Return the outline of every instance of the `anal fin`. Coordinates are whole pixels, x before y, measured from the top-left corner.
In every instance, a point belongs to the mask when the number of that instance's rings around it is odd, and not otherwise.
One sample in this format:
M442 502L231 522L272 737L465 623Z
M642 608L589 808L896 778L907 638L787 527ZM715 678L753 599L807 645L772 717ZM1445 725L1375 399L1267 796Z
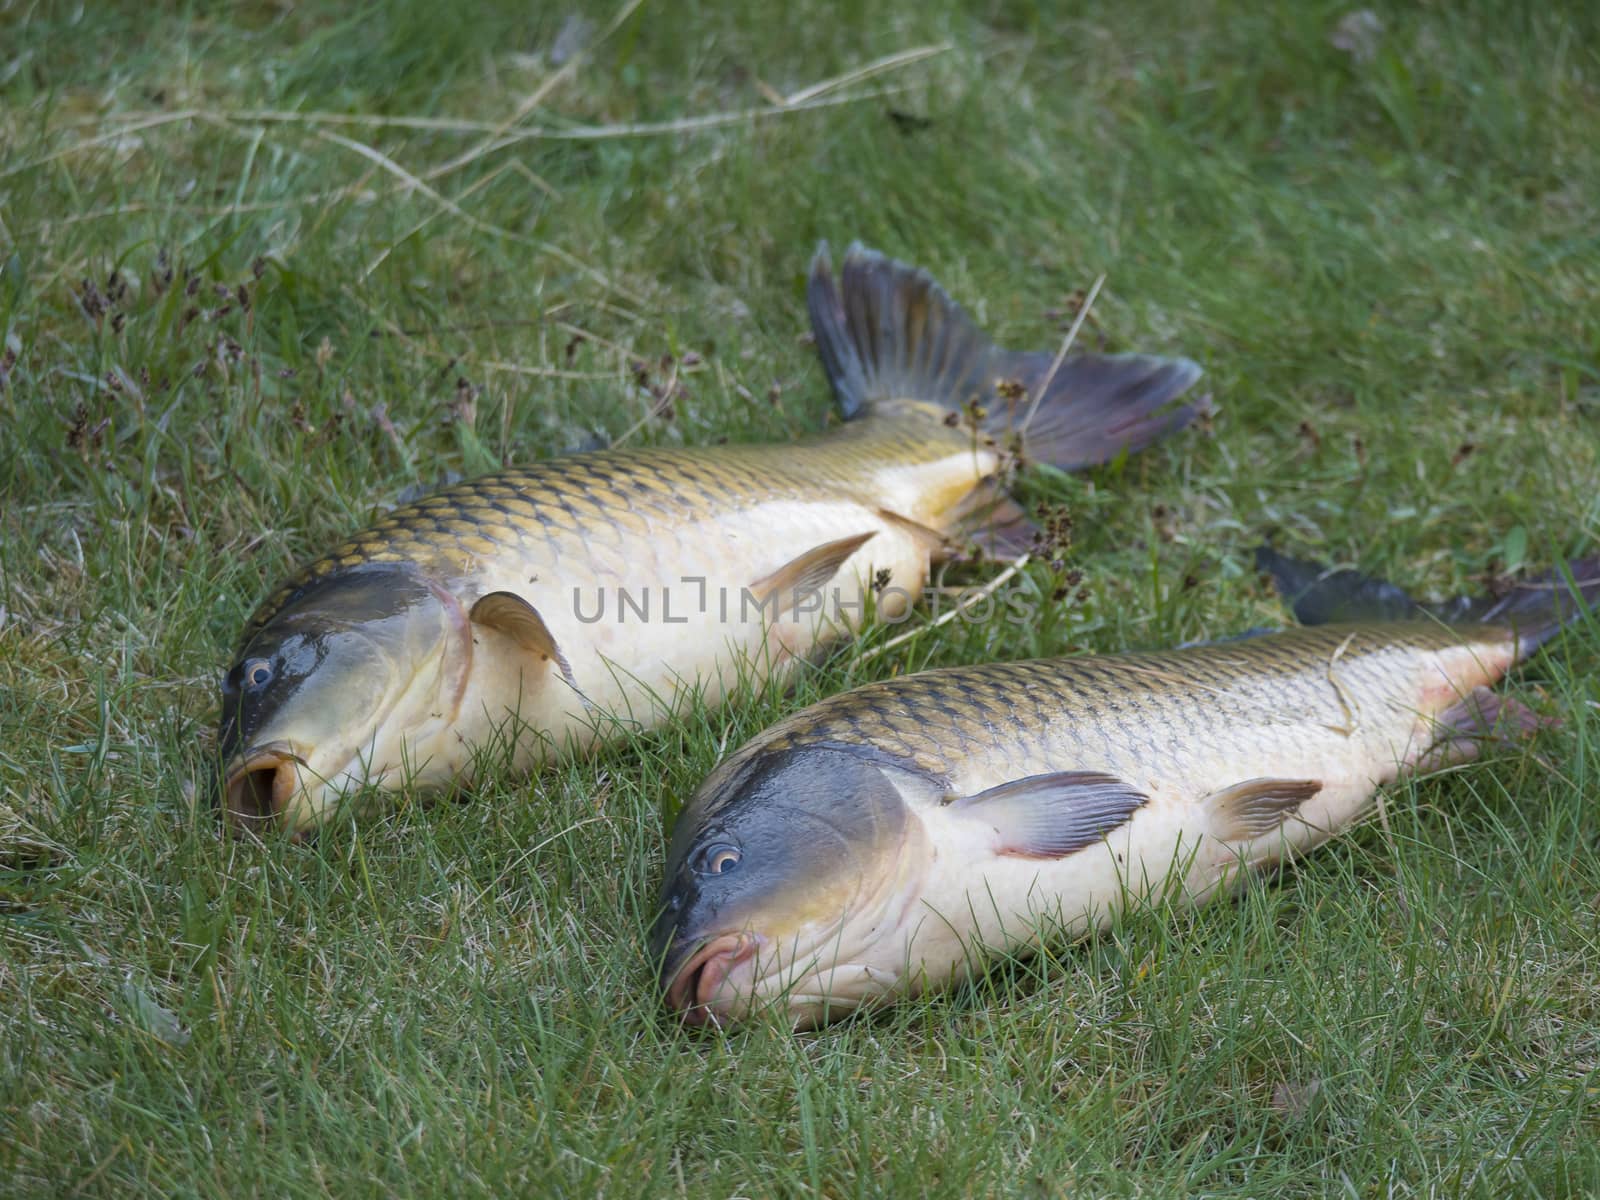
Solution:
M937 558L949 552L952 540L943 532L889 509L880 507L875 510L875 514L891 526L907 534L927 550L932 558Z
M1244 842L1263 836L1277 829L1297 811L1300 806L1319 792L1324 784L1319 780L1296 780L1272 778L1256 778L1239 783L1211 794L1202 802L1211 807L1214 835L1224 842Z
M1559 719L1543 717L1513 698L1479 685L1435 718L1438 740L1416 760L1412 768L1416 773L1425 773L1478 759L1486 743L1512 744L1531 735L1540 729L1560 725Z
M970 796L947 799L948 807L991 825L999 839L997 854L1036 859L1059 858L1092 845L1127 822L1149 797L1116 777L1099 772L1073 771L1031 776L1002 784Z
M845 561L868 540L874 536L876 531L869 531L816 546L786 563L775 571L749 585L749 592L762 607L771 599L777 599L776 615L780 615L798 604L801 597L820 588L833 578Z
M974 547L987 557L1002 560L1013 560L1037 546L1041 531L1023 508L1004 489L995 478L982 481L946 514L952 526L958 530L963 549Z

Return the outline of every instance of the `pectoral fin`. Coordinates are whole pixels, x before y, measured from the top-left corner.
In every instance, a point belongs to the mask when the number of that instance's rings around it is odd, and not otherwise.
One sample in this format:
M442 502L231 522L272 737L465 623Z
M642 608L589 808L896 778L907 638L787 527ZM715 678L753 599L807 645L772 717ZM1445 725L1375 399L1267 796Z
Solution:
M815 591L831 580L845 561L861 546L874 535L875 530L822 544L807 551L766 576L749 585L749 593L763 608L769 600L777 599L775 615L781 615L796 604L805 593Z
M1000 838L998 853L1021 858L1059 858L1091 845L1126 822L1149 798L1120 779L1098 772L1072 771L1031 776L1003 784L974 795L947 800L950 807L991 825Z
M543 660L554 663L564 679L577 692L577 685L569 664L537 609L515 593L504 591L497 591L483 595L471 608L469 616L473 623L496 630L513 640L519 647Z
M1244 842L1265 835L1280 827L1303 803L1317 794L1323 786L1320 780L1292 780L1269 778L1258 778L1239 783L1211 794L1204 802L1212 808L1214 835L1224 842Z

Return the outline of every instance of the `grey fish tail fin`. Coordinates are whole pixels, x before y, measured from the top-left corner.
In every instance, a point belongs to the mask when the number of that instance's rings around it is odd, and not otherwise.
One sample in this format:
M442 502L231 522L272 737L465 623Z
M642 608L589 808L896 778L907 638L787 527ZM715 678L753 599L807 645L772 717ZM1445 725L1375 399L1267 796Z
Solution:
M1431 619L1455 625L1481 624L1510 627L1516 637L1519 658L1526 657L1600 602L1600 556L1569 560L1556 567L1516 582L1501 595L1479 597L1462 596L1435 603L1419 603L1395 585L1348 568L1336 569L1282 555L1266 544L1256 550L1256 567L1269 574L1301 624L1311 625L1345 621Z
M898 398L927 399L957 407L956 397L976 391L982 366L993 353L989 342L930 276L854 243L847 252L839 282L835 281L828 246L823 242L813 258L807 283L807 302L817 349L842 414L848 421L864 413L880 401Z
M1553 638L1587 611L1600 611L1600 555L1565 561L1554 568L1518 581L1502 596L1470 601L1471 619L1486 623L1512 626L1517 635L1519 657L1525 657Z
M855 244L849 248L836 283L826 242L812 260L806 297L818 351L844 418L852 419L884 400L928 401L953 414L974 414L973 404L984 410L978 427L997 441L1020 433L1025 456L1067 470L1083 469L1140 450L1189 424L1206 403L1173 404L1203 373L1191 359L1136 355L1078 354L1056 363L1052 353L1007 351L996 346L927 273Z
M1269 545L1261 545L1255 552L1256 569L1271 575L1279 593L1301 624L1308 625L1361 621L1390 621L1426 618L1427 611L1396 585L1349 568L1333 568L1313 561L1295 559L1281 554Z

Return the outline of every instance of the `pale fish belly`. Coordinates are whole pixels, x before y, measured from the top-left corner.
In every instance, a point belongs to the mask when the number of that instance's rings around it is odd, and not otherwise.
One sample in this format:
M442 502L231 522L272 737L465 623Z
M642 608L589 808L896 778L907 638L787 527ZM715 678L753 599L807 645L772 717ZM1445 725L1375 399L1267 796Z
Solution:
M1407 673L1412 685L1399 694L1381 695L1349 691L1318 719L1273 724L1229 738L1222 754L1139 763L1133 755L1106 752L1091 741L1050 747L1035 764L1039 772L1066 769L1104 771L1125 779L1150 797L1134 816L1101 842L1058 859L1035 860L996 855L991 831L977 821L961 818L929 796L907 797L926 828L929 851L917 913L879 967L901 977L905 988L916 991L962 977L983 964L973 946L1013 951L1046 937L1074 937L1106 926L1123 906L1163 895L1198 904L1241 883L1254 868L1308 851L1351 826L1369 811L1380 786L1392 782L1428 753L1438 739L1437 718L1477 688L1497 681L1512 664L1512 645L1476 643L1440 650L1415 651ZM1218 817L1207 798L1242 781L1260 778L1318 780L1323 787L1281 826L1250 840L1228 840L1218 835ZM976 764L953 781L958 794L974 794L1005 781Z

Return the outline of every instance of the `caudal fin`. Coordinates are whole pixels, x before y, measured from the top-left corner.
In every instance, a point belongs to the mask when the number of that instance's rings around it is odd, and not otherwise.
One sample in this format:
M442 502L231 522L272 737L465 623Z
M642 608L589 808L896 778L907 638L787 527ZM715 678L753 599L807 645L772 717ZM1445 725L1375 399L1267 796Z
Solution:
M1263 544L1256 552L1256 568L1269 573L1299 622L1309 625L1348 621L1430 619L1454 625L1484 624L1510 627L1516 635L1519 659L1527 656L1600 601L1600 556L1570 560L1557 567L1518 581L1500 595L1479 597L1462 596L1435 603L1417 602L1395 585L1347 568L1334 568L1288 557Z
M852 419L875 405L899 400L932 402L955 414L982 409L981 430L998 440L1020 433L1024 455L1069 471L1107 462L1124 452L1132 454L1190 423L1204 404L1173 404L1203 373L1192 360L1144 355L1073 355L1057 364L1052 353L1009 351L995 346L927 273L855 244L848 249L837 285L825 242L813 259L806 296L818 350L844 418Z

